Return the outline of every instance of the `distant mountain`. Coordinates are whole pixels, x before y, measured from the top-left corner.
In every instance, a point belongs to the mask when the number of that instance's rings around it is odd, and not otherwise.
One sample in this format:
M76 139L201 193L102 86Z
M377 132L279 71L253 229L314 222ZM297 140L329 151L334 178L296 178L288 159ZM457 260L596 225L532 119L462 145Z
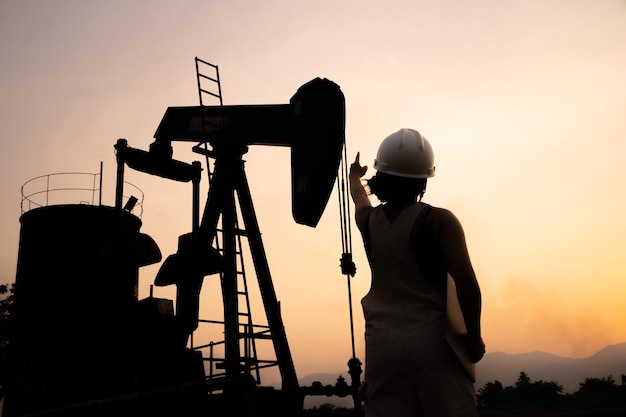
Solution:
M533 383L541 380L546 382L553 381L563 386L565 393L575 393L586 378L600 378L612 375L619 385L621 381L621 376L626 374L626 343L607 346L591 356L579 359L574 359L538 351L513 355L500 352L487 353L477 366L477 381L475 385L477 391L489 382L499 381L505 386L511 386L516 382L521 372L525 372ZM334 385L341 374L350 385L350 378L346 371L333 374L327 373L311 374L300 379L300 386L311 386L314 381L318 381L325 385ZM305 401L305 408L309 408L326 403L349 408L353 408L352 397L344 398L317 396L306 396Z
M476 389L482 388L487 382L499 381L505 386L513 385L521 372L525 372L532 381L554 381L563 386L566 393L572 393L577 391L581 383L588 377L602 378L612 375L619 385L621 381L621 375L626 373L626 343L607 346L593 355L586 358L576 359L563 357L539 351L513 355L500 352L488 353L477 366L477 376Z

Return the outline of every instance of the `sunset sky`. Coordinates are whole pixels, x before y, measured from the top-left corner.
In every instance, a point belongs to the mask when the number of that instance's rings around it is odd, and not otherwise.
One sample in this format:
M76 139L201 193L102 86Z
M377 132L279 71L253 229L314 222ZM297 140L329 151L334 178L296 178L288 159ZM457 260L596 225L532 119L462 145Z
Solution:
M570 357L585 357L608 344L626 342L626 133L626 2L622 0L566 0L314 1L272 0L262 1L63 1L0 0L0 143L1 203L0 282L14 282L19 238L20 186L35 176L60 172L98 172L102 160L104 171L103 203L113 205L115 170L114 143L124 137L132 147L147 149L167 106L198 106L194 56L219 65L224 104L285 104L301 85L318 76L336 82L345 94L347 151L351 160L360 151L362 163L371 167L380 140L400 127L416 128L433 144L438 174L430 180L424 202L451 209L464 225L470 253L482 289L484 338L489 352L519 353L540 350ZM343 370L351 354L346 280L337 266L341 251L337 198L334 193L317 228L296 225L291 216L289 149L254 145L244 159L268 259L298 374ZM178 236L191 230L190 186L127 170L127 179L145 192L142 232L155 238L165 257L176 251ZM351 280L358 356L364 360L363 325L360 301L369 288L370 275L360 238L353 227L352 244L358 274ZM140 270L140 298L146 297L159 265ZM174 157L188 162L204 159L190 151L191 143L174 146ZM155 296L173 298L173 288L155 288ZM215 277L206 277L207 286L216 283ZM203 198L208 185L203 177Z

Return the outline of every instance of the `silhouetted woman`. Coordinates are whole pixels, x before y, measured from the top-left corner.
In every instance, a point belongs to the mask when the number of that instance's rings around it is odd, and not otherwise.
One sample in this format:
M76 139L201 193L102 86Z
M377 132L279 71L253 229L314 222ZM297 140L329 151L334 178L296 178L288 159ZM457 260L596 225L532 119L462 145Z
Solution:
M426 179L435 175L434 156L430 143L415 130L402 129L383 139L373 165L377 173L366 182L370 190L382 203L374 208L361 181L367 170L367 166L361 166L358 153L350 169L350 192L355 205L356 223L362 235L372 274L371 289L362 301L366 325L366 345L365 378L362 391L366 417L444 417L477 415L475 393L473 383L445 339L446 307L446 289L448 273L453 278L468 332L461 342L473 362L478 362L485 353L480 327L481 293L468 253L462 225L450 211L420 202L426 190Z

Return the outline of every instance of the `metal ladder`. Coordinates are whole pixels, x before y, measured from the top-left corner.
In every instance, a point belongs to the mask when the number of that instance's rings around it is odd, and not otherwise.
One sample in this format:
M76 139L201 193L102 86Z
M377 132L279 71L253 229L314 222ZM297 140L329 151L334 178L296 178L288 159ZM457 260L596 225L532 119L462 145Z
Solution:
M239 227L239 216L235 216L236 230L236 247L235 252L237 260L237 292L240 309L238 313L239 331L239 337L242 344L242 355L240 363L244 372L253 376L258 384L260 384L260 368L267 366L272 366L276 361L258 361L256 339L268 338L269 326L257 325L253 324L248 286L245 270L242 241L242 237L246 237L246 231ZM221 86L218 66L205 61L196 57L195 59L197 82L200 106L205 106L209 100L218 100L219 106L223 105ZM208 361L210 365L209 378L222 376L219 370L223 368L222 359L213 357L213 349L216 344L211 342L210 346L206 345L194 347L198 349L209 348ZM213 171L210 157L211 153L205 141L203 149L199 149L200 144L194 147L194 152L205 154L209 186L212 179ZM219 226L215 238L215 246L218 251L223 254L222 239L222 231ZM217 323L210 319L204 322Z
M222 106L223 104L221 90L221 86L218 66L207 62L197 57L195 59L196 73L200 106L204 106L203 97L208 96L219 99L219 105ZM218 92L214 93L211 91L210 87L204 88L207 83L217 88ZM202 73L202 69L211 71L216 74L213 76L209 76Z

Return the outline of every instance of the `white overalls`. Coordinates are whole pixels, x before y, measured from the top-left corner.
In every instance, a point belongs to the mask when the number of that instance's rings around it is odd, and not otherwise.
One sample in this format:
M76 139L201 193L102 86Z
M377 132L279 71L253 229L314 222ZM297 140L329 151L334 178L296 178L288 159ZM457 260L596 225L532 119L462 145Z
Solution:
M363 390L365 417L465 417L477 415L474 387L457 362L444 337L445 315L445 304L443 296L422 274L412 251L410 236L418 215L424 206L420 204L413 204L404 209L393 223L389 222L381 205L372 210L369 221L369 256L372 275L371 291L361 300L366 323L366 346L365 379Z

